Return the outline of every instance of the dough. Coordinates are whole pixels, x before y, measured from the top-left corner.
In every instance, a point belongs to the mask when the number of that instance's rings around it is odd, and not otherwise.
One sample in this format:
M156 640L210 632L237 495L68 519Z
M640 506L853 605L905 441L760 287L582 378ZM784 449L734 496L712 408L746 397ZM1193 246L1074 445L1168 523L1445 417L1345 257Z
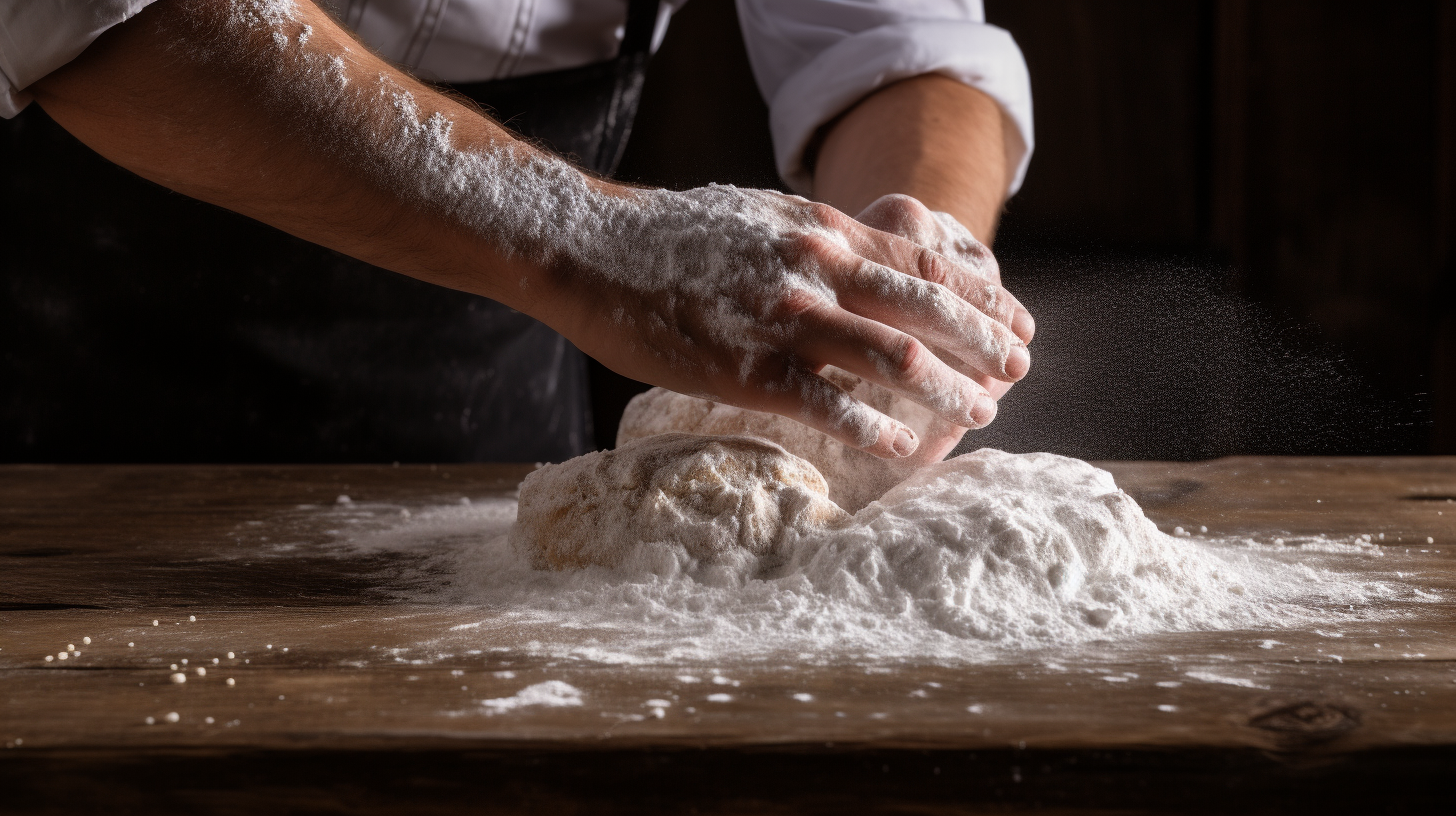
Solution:
M616 567L643 545L678 545L692 558L709 563L745 555L759 557L776 553L803 535L847 523L850 516L828 499L826 481L812 465L771 442L740 436L711 437L681 433L663 433L628 442L611 451L595 452L535 471L522 482L517 521L511 532L513 544L527 552L534 568L560 570L592 566Z
M618 431L617 446L657 434L683 432L713 436L740 435L770 440L816 467L828 483L828 497L846 511L857 512L920 468L943 458L959 437L952 426L923 407L884 388L833 367L826 367L820 374L856 398L913 428L926 449L902 460L886 460L846 446L831 437L791 419L774 414L751 411L655 388L634 398L626 408ZM936 451L927 440L950 439L952 443Z

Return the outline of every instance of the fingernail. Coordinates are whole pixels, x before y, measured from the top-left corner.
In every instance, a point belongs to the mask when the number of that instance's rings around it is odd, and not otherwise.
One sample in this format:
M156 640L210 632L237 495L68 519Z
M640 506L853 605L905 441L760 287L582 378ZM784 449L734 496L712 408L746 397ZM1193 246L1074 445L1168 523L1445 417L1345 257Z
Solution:
M893 444L893 450L898 456L903 457L907 456L914 452L918 445L917 441L913 433L907 428L901 426L896 435Z
M1033 338L1035 331L1035 322L1028 310L1022 308L1017 310L1013 318L1011 328L1014 334L1024 342L1029 343Z
M1029 369L1031 362L1029 353L1025 345L1014 345L1008 353L1004 368L1006 374L1014 380L1018 380L1025 376Z
M972 419L976 423L973 427L980 428L990 424L995 417L998 409L998 404L991 396L983 394L976 399L971 411Z

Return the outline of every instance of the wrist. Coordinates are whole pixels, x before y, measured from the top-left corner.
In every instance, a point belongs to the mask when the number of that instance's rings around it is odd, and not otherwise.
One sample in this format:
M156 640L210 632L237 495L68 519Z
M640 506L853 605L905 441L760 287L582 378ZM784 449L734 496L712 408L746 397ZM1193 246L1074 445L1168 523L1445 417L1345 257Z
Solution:
M623 263L613 231L628 229L632 213L639 211L637 200L654 192L589 176L563 160L518 143L507 146L493 145L494 156L484 157L494 172L481 172L463 189L464 202L448 209L460 214L448 228L460 238L454 253L469 282L463 287L537 318L571 338L586 312L602 309L600 280Z

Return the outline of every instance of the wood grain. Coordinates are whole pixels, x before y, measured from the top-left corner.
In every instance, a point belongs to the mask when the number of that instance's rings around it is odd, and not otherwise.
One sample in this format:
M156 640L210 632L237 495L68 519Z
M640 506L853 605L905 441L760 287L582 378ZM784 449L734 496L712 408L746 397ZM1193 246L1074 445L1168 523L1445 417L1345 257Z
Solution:
M1337 640L1314 631L1179 633L1040 651L978 665L815 665L758 660L702 665L607 666L542 657L526 647L534 631L497 612L395 602L395 591L416 566L401 553L362 558L327 548L333 536L316 511L342 496L410 508L509 493L528 469L514 466L384 467L4 467L0 478L0 787L17 813L192 806L216 812L251 812L271 802L306 812L573 812L720 812L965 811L990 806L1170 810L1259 806L1283 810L1352 811L1375 803L1421 810L1451 803L1440 772L1456 759L1456 459L1232 459L1193 464L1107 463L1162 527L1207 525L1212 536L1385 535L1383 562L1439 601L1392 601L1379 623L1352 621ZM486 715L479 703L552 678L582 689L585 705ZM463 618L482 624L480 653L429 646ZM190 676L184 685L169 681L174 662ZM670 700L659 718L648 700ZM80 655L54 656L73 643Z

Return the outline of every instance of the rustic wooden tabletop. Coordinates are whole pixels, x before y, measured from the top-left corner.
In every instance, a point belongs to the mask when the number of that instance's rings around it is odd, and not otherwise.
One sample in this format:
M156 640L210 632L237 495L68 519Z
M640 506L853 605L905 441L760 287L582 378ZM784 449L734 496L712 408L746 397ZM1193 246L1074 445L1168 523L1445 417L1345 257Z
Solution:
M6 466L0 476L0 812L148 812L180 806L212 812L793 812L959 812L1018 808L1132 812L1194 811L1455 812L1456 740L1456 459L1245 459L1194 463L1105 463L1163 529L1208 527L1208 535L1370 537L1390 556L1380 564L1421 589L1425 600L1392 600L1380 616L1344 625L1338 638L1312 631L1248 631L1169 633L970 665L747 662L698 665L559 663L525 648L532 632L505 622L491 630L492 650L423 656L419 647L460 618L456 607L397 601L407 553L342 554L326 547L338 532L305 520L339 496L404 508L508 494L528 470L518 466ZM505 716L484 716L478 704L552 678L582 689L592 705L525 708ZM727 689L731 699L709 705L707 695ZM189 679L171 683L174 663Z

